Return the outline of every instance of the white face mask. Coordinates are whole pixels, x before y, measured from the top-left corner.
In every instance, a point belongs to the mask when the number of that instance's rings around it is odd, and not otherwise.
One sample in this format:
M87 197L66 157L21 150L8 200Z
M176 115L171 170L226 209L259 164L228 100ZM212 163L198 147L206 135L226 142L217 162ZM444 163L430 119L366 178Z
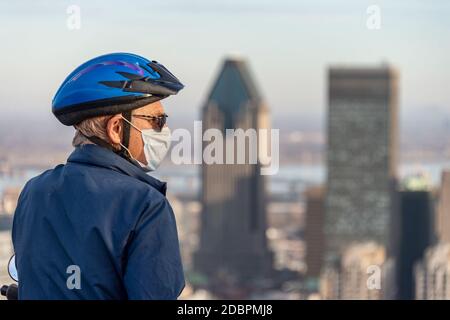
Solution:
M160 164L166 155L171 143L171 130L167 127L163 127L161 131L158 131L154 129L144 129L140 130L130 122L127 119L123 118L126 121L137 130L141 132L142 137L144 145L144 152L147 163L147 166L135 159L142 167L145 171L154 171ZM131 154L128 149L121 144L129 153L131 157Z

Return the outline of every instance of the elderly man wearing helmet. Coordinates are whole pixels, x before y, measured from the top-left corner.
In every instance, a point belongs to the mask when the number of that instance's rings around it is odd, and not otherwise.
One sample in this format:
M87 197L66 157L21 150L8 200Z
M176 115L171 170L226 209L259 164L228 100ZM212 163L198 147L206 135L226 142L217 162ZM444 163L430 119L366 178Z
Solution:
M53 113L62 124L74 126L77 130L73 142L75 149L69 157L66 164L57 166L28 181L20 196L15 214L12 234L19 280L19 299L177 299L185 285L175 219L170 205L165 196L167 185L146 173L156 169L166 154L170 144L170 131L166 124L167 117L160 100L177 93L184 85L161 64L133 54L117 53L97 57L76 68L64 81L53 99Z

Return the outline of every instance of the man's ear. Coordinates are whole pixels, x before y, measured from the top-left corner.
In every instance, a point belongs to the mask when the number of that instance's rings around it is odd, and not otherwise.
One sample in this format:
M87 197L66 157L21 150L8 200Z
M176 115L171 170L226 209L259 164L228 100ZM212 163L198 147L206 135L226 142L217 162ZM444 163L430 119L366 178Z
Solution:
M106 132L109 139L112 144L117 145L121 142L122 132L122 119L121 121L122 116L120 114L113 116L108 122L106 128Z

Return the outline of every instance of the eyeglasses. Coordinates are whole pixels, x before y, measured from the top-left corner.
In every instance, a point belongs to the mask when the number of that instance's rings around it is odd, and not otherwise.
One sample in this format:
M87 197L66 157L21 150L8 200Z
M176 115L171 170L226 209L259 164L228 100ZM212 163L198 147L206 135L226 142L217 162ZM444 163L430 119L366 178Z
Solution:
M165 125L166 124L168 115L164 113L163 115L159 116L138 115L132 115L135 117L143 119L148 121L151 123L152 127L157 127L160 131Z

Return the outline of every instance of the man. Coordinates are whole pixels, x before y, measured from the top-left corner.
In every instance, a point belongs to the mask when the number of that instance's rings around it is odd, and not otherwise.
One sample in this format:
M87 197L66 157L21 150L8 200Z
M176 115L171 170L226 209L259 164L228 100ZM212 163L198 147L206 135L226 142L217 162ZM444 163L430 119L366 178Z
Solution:
M119 53L100 56L85 63L73 71L62 84L53 100L53 113L64 125L72 125L77 129L73 142L75 148L65 165L59 165L30 180L21 193L15 214L12 234L19 280L19 299L176 299L185 286L174 214L165 196L166 184L150 176L147 172L155 170L166 154L170 143L170 131L166 124L166 115L160 100L178 92L184 86L160 63L133 54Z

